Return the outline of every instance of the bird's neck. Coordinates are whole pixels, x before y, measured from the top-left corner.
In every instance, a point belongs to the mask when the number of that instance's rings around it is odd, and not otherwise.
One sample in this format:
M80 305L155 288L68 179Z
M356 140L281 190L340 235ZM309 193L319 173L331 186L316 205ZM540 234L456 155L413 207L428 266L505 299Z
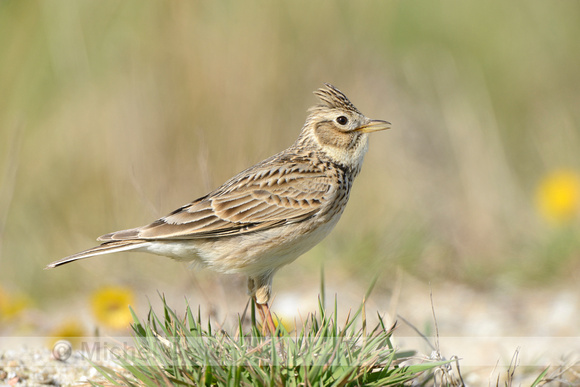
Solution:
M315 154L322 160L333 164L350 175L354 179L360 172L365 155L368 149L368 134L363 134L353 146L349 148L342 148L330 146L321 146L313 136L305 135L298 138L293 146L298 149L307 149Z

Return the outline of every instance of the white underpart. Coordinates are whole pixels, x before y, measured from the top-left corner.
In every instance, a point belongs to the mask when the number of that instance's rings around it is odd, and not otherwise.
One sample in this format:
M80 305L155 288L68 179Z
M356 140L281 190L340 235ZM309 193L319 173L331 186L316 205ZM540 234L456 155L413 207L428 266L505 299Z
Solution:
M150 241L149 245L140 250L159 255L167 256L182 261L191 261L193 266L207 267L222 273L238 273L253 277L269 272L274 272L279 268L292 262L321 241L333 229L340 217L340 212L329 221L320 225L315 229L310 231L292 224L278 228L226 238L186 240L182 241Z
M361 169L364 157L368 150L368 134L364 133L359 145L354 149L347 150L343 148L326 145L324 148L324 152L333 160L349 167L355 172L355 177Z

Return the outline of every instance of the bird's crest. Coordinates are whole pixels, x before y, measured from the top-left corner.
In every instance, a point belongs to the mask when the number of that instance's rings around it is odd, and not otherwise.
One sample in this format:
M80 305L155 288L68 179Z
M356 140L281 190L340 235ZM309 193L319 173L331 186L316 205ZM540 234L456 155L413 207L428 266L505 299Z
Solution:
M342 109L351 111L356 113L361 114L360 112L349 100L342 92L331 84L325 83L325 87L322 87L313 93L321 100L326 107L334 109Z

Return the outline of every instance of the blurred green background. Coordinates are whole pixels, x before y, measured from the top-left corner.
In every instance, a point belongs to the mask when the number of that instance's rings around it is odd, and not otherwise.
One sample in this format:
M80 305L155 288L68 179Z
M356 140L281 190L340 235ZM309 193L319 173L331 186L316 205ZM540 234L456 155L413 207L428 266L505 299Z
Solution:
M577 173L580 169L580 99L579 2L345 1L324 2L78 1L0 1L0 287L10 294L23 294L42 310L56 304L76 305L74 299L111 283L140 289L142 298L173 289L187 295L196 285L215 298L236 290L244 298L244 281L184 270L184 265L146 254L117 254L43 272L47 263L95 245L95 237L111 231L143 225L208 192L239 171L290 145L297 137L309 107L317 101L311 93L325 82L335 84L369 117L391 121L394 129L372 135L370 150L342 220L327 240L275 276L274 290L280 295L297 287L319 288L319 268L324 264L327 284L349 290L342 284L366 284L380 272L379 289L389 291L398 271L428 282L459 282L478 288L574 284L580 280ZM553 173L568 170L561 194L571 197L563 214L551 216L538 207L538 186Z

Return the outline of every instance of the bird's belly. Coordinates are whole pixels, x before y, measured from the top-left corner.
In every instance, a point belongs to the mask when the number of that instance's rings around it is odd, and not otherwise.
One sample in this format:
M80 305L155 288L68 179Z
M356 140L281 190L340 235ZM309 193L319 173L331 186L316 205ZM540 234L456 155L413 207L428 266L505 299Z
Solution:
M213 270L224 273L240 273L252 277L275 271L279 268L293 261L320 242L332 229L338 220L339 216L335 216L329 221L319 225L316 229L312 230L303 224L291 224L283 227L241 235L225 239L206 240L198 245L198 255L203 265Z
M313 225L306 222L288 225L251 233L228 237L200 239L155 241L140 250L155 254L169 257L181 261L191 261L193 266L205 267L221 273L241 273L251 277L274 271L283 266L290 263L320 242L334 227L340 217L340 213L334 215L329 220L318 225Z

